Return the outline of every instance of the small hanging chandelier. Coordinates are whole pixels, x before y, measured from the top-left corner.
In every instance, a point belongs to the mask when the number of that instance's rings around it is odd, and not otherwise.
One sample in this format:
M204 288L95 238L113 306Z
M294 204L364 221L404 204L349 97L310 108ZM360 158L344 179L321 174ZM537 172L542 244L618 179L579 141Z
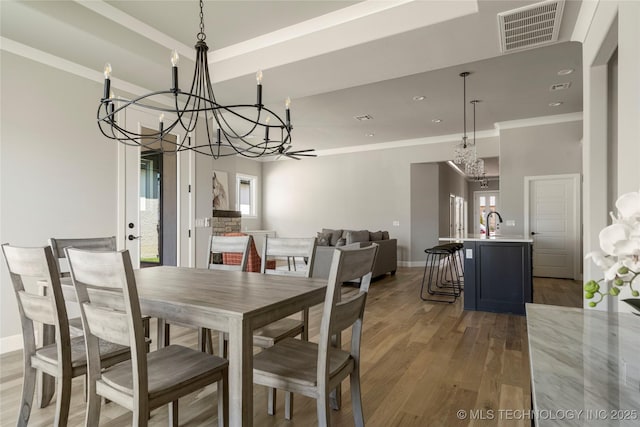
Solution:
M257 98L255 104L222 105L217 102L210 79L207 55L208 47L205 41L203 9L203 1L200 0L200 30L197 35L195 68L190 90L186 92L179 88L178 79L179 54L175 49L171 54L172 74L172 89L153 92L130 100L115 97L110 87L111 65L107 63L104 70L104 94L98 107L97 122L100 130L107 138L119 141L124 144L172 153L189 150L217 158L236 154L251 158L273 155L294 158L316 156L313 149L291 151L291 131L290 98L285 99L285 120L262 104L262 71L257 71ZM159 113L159 130L144 134L138 130L131 130L118 123L117 114L131 106L140 107ZM191 135L195 130L201 112L204 117L207 140L205 144L191 145ZM165 137L177 131L184 130L179 140L172 142ZM176 116L171 123L165 124L165 112ZM165 108L168 98L173 105Z
M479 179L481 189L489 189L488 180L485 173L483 173L481 179Z
M454 163L465 166L475 161L474 153L468 139L466 129L466 79L470 74L470 72L463 72L458 75L463 78L463 128L464 130L462 140L456 147L454 151Z
M473 152L469 159L474 159L465 164L465 170L466 174L476 180L480 180L481 175L485 174L484 164L484 160L477 157L476 132L476 104L480 102L480 100L473 100L470 102L473 106L473 142L470 149Z

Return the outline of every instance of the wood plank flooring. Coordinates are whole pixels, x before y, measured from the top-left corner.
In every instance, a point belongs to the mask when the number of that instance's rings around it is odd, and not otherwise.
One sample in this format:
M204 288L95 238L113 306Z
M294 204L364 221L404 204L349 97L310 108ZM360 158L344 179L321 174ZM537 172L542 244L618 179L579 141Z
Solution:
M365 419L368 426L530 426L529 419L514 419L506 413L501 418L499 410L526 410L530 408L530 381L525 317L490 313L463 311L461 299L453 304L422 302L418 296L423 269L419 268L400 268L397 274L372 283L366 309L362 346L362 388ZM256 386L254 394L254 426L309 426L317 424L315 401L296 394L293 421L284 420L283 393L279 393L276 416L267 416L267 394L264 388ZM0 426L14 425L22 386L22 357L19 351L0 356ZM216 394L215 387L209 387L180 400L180 426L217 426ZM548 304L582 306L581 286L578 282L553 279L534 279L535 301ZM100 426L131 426L131 414L112 402L103 406ZM69 426L83 426L85 405L82 396L82 378L76 378L73 383ZM343 385L343 409L332 412L332 426L353 426L348 380ZM55 409L53 401L47 408L32 410L30 426L51 426ZM196 347L196 333L188 329L173 327L172 342ZM318 306L311 310L310 340L317 340L321 311ZM151 425L167 425L167 408L159 408L152 413ZM475 418L471 420L470 411L478 411ZM466 411L463 419L457 415L460 410ZM346 333L342 341L347 343L349 338Z

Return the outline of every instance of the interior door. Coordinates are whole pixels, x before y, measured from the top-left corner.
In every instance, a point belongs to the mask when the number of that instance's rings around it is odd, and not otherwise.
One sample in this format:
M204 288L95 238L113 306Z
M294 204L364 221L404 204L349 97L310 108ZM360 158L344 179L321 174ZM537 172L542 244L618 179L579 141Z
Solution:
M139 147L119 144L119 201L118 213L119 232L117 236L118 242L118 248L123 248L129 250L134 269L140 268L141 260L142 239L145 231L141 211L146 210L150 201L145 195L141 194L141 173L143 173L143 157L147 156L149 152L143 153ZM176 265L180 265L180 258L181 244L184 244L187 252L192 244L190 235L191 209L187 218L181 216L180 203L181 197L187 198L186 205L191 206L192 201L188 191L183 191L180 185L180 162L185 163L184 171L187 177L186 187L190 190L191 162L188 157L183 157L183 153L169 154L175 158L174 162L178 170L172 186L165 183L164 187L173 193L171 198L164 197L172 202L169 207L164 203L163 218L173 215L174 223L170 234L164 233L161 240L165 242L164 248L166 249L166 242L171 242L169 251L163 250L163 265ZM148 112L129 107L124 119L128 129L134 128L138 133L143 133L147 130L158 129L158 117ZM171 135L172 138L180 138L180 135ZM170 116L165 114L169 121ZM172 261L167 264L167 260Z
M579 175L559 175L559 176L527 177L525 181L527 186L525 189L528 194L528 220L529 232L534 241L533 262L533 276L578 279L578 273L577 262L580 254L579 247Z

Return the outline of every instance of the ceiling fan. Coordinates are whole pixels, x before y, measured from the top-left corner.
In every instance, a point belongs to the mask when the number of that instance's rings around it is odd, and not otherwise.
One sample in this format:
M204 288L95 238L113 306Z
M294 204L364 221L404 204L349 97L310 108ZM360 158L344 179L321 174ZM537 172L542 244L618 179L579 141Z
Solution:
M278 154L276 160L280 159L283 155L284 156L297 160L300 160L300 157L317 157L317 154L314 154L315 149L310 149L298 150L290 151L292 147L291 144L285 148L281 146L278 150Z

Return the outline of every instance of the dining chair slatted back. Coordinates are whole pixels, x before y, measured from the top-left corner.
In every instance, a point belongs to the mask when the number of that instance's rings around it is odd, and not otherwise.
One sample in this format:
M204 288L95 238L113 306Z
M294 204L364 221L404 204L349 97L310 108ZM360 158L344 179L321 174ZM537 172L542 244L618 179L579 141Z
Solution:
M310 277L313 270L317 238L277 238L265 236L262 252L261 263L261 272L265 274ZM281 319L255 331L253 341L256 347L267 348L286 338L300 336L304 340L308 340L309 309L305 308L301 313L300 320L289 318ZM268 413L271 415L275 414L276 388L270 388L268 392ZM289 391L285 397L285 418L290 420L293 409L293 398ZM306 268L298 271L295 264L295 257L306 259ZM288 269L277 269L277 258L286 258ZM293 269L291 269L291 260L293 260ZM276 258L270 263L269 258ZM267 268L271 263L274 268Z
M168 346L147 354L139 300L134 273L128 251L110 252L86 251L67 247L65 251L70 263L71 274L80 308L88 354L89 394L86 425L98 425L100 413L100 396L107 398L133 411L134 425L147 426L150 411L171 401L173 410L170 416L177 415L177 399L214 382L219 382L218 392L219 404L219 425L227 423L228 387L226 383L228 361L223 359L177 345ZM131 350L131 362L104 369L100 366L98 339L128 346Z
M351 338L351 355L359 361L361 335L365 304L372 276L373 267L378 249L378 244L372 244L370 248L338 250L334 254L331 266L320 329L318 360L318 384L328 380L329 370L329 354L333 336L348 328L353 326ZM360 280L359 292L342 301L341 295L341 284L356 279Z
M365 305L378 248L377 244L362 248L339 248L334 252L325 297L318 344L310 342L288 338L259 353L254 356L254 382L269 387L273 387L303 394L317 400L318 426L330 425L329 395L346 377L350 376L353 413L356 427L364 426L360 386L360 345ZM350 351L332 347L333 337L348 327L352 327ZM342 283L356 279L360 279L360 286L357 292L342 296Z
M116 239L115 235L110 237L82 238L49 238L49 244L53 251L54 257L58 263L59 270L62 277L69 277L70 275L68 264L64 250L67 247L73 247L79 249L103 251L116 251Z
M313 270L314 256L317 243L317 238L276 238L265 236L265 239L262 252L261 271L264 274L295 275L296 276L310 277ZM297 257L306 259L306 269L298 271L290 268L286 270L280 269L267 269L267 259L271 257L293 259L295 265L295 258Z
M215 236L211 235L209 239L208 250L208 259L207 263L209 269L240 271L246 271L248 259L249 247L250 249L251 236ZM212 262L212 253L230 253L241 254L241 262L237 265L217 264Z
M22 248L3 244L2 248L16 296L22 328L24 365L22 394L17 426L28 425L34 395L37 370L56 378L56 408L54 426L65 426L68 419L72 378L82 375L86 372L86 358L84 337L71 337L69 333L69 324L58 267L51 247ZM107 367L129 358L128 348L118 346L102 346L102 366ZM34 321L54 327L55 343L43 345L37 345ZM24 286L27 280L37 282L46 288L46 293L39 294L31 291ZM40 404L45 405L49 402L51 395L47 395Z
M147 394L146 385L147 371L145 338L134 275L128 251L110 252L85 251L66 247L65 252L70 262L71 273L80 309L87 349L89 384L89 398L95 385L101 378L101 366L99 360L99 339L130 347L132 360L132 376L139 377L145 381L134 381L134 400ZM122 399L113 400L122 405Z
M59 372L71 377L71 346L68 331L68 319L60 282L58 268L50 247L27 248L14 247L4 243L2 248L18 303L23 339L24 374L22 398L17 425L27 425L29 419L35 387L36 377L36 368L32 363L32 358L36 355L37 349L34 322L55 326L56 344L60 362L58 368ZM50 292L45 296L31 292L24 287L24 280L28 278L39 280L46 280L50 285ZM64 425L68 416L68 403L65 408L63 399L58 398L60 404L56 411L55 425Z

